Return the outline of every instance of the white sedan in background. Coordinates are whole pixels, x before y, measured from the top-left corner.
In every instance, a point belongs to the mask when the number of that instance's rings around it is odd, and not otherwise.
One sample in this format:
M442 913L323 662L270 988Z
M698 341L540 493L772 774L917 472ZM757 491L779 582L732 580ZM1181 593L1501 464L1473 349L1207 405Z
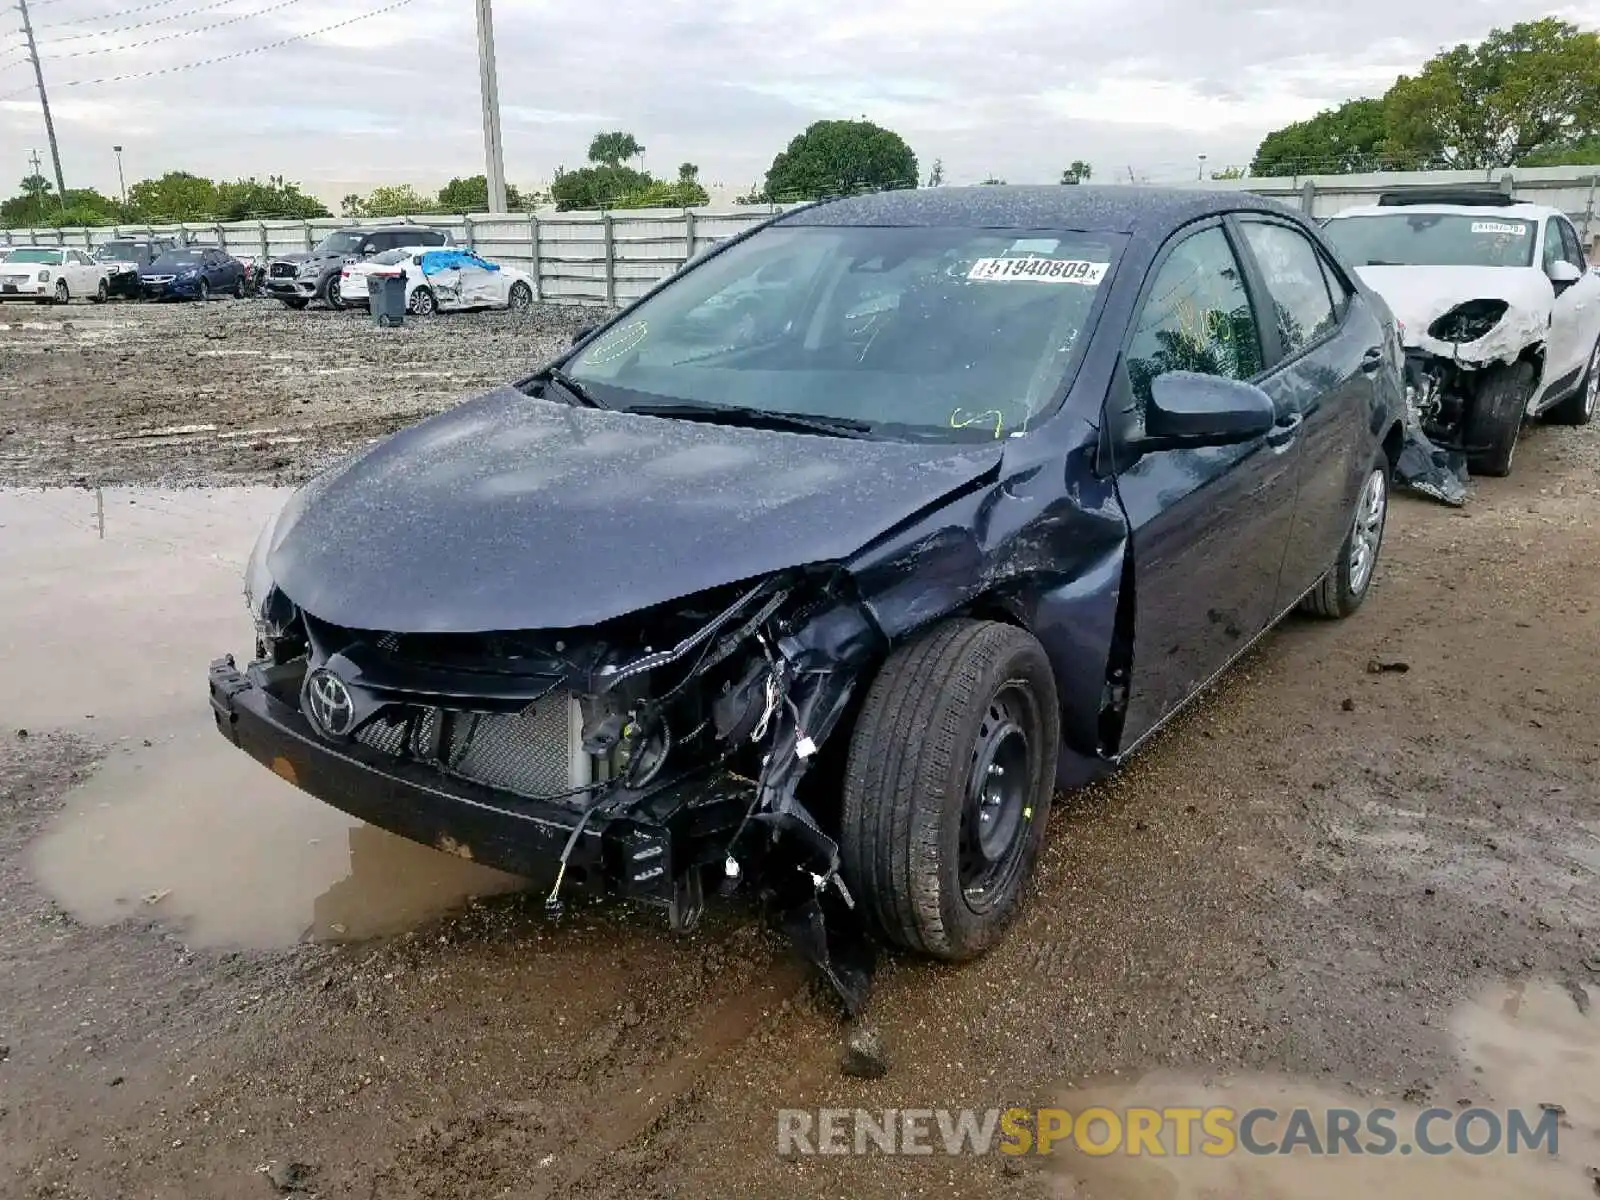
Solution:
M95 261L85 252L69 248L32 246L12 247L0 267L0 300L32 299L39 303L65 303L74 298L83 297L97 303L106 301L109 294L109 277L106 265Z
M344 304L367 303L369 278L404 276L407 288L407 312L424 317L440 311L455 311L478 308L497 308L524 311L532 305L535 295L534 279L526 272L490 261L466 249L417 246L398 248L365 260L345 264L341 271L340 290Z

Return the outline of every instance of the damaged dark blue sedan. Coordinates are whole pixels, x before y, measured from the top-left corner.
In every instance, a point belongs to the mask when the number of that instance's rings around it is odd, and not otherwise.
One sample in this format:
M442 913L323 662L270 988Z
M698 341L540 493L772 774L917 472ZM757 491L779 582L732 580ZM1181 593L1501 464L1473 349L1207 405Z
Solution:
M991 945L1020 905L1056 792L1123 760L1291 609L1345 618L1364 601L1380 550L1403 409L1399 342L1386 310L1335 260L1317 230L1281 204L1240 194L1059 186L905 191L840 199L793 210L715 248L534 375L402 431L303 487L259 538L245 587L259 633L252 663L213 662L209 688L219 730L240 748L324 801L409 838L542 881L555 907L567 888L593 888L662 906L674 928L692 927L708 894L751 888L855 1010L862 1002L875 943L965 960Z

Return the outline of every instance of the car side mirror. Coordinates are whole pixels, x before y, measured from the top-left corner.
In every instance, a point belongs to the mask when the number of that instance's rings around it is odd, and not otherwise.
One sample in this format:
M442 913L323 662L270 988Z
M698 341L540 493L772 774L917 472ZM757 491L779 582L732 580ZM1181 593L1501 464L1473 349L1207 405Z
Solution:
M1580 280L1583 275L1583 270L1564 259L1560 259L1550 264L1547 274L1558 294Z
M1185 371L1173 371L1156 376L1151 382L1151 398L1145 418L1145 433L1137 442L1141 451L1235 445L1267 434L1276 423L1276 409L1271 397L1255 385L1223 377Z
M571 344L575 346L581 342L594 332L597 326L588 326L577 331L572 335Z

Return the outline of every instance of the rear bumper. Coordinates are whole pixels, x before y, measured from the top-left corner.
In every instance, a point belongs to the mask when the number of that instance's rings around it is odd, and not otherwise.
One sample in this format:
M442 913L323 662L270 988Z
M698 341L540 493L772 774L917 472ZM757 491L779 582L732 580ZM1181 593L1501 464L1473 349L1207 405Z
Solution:
M609 793L584 823L585 797L564 801L529 799L445 774L430 764L387 756L356 743L332 743L317 736L295 708L276 699L250 670L239 672L230 656L212 661L209 671L210 700L217 728L224 738L296 786L350 815L409 839L543 883L551 882L567 841L582 822L583 828L569 855L563 885L612 892L669 907L680 902L691 880L698 897L700 867L720 863L749 803L748 785L723 773L705 772L638 792L619 788Z

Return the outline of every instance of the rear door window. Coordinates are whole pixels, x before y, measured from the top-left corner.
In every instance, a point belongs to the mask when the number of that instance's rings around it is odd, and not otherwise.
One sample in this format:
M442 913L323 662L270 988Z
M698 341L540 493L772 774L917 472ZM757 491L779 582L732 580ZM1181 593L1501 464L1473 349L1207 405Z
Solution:
M1336 318L1326 273L1315 247L1303 234L1286 226L1254 220L1242 221L1245 238L1263 276L1274 307L1275 321L1286 356L1293 356L1321 338L1335 326Z

